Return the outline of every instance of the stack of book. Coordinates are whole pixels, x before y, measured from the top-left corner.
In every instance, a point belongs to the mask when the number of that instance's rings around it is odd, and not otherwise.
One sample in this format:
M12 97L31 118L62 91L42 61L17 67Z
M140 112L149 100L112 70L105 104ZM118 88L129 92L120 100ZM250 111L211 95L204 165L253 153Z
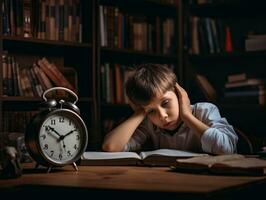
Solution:
M77 73L74 68L68 67L59 67L54 63L50 61L45 57L36 59L31 66L22 66L23 64L14 57L6 53L2 54L3 65L2 63L3 74L3 78L2 82L3 86L3 96L17 96L38 97L42 96L43 92L48 89L54 86L58 86L65 87L77 92L77 86L76 79Z
M246 73L242 73L238 74L233 74L228 76L228 80L225 84L224 95L224 101L228 103L241 103L250 104L265 105L265 98L266 94L265 87L265 80L257 78L249 78Z
M266 35L264 34L260 34L262 35L249 35L245 40L245 50L248 51L261 51L266 50Z

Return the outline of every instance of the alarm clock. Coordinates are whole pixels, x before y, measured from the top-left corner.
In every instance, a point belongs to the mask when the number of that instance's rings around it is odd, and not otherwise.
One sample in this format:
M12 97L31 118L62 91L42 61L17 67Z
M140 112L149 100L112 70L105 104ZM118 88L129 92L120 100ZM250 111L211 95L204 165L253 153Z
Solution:
M88 134L86 126L82 118L81 119L79 108L75 105L79 98L74 92L69 89L62 87L54 87L45 91L42 96L44 108L32 118L26 128L25 143L31 157L36 161L37 165L36 167L40 165L48 167L48 173L53 166L60 167L70 164L72 164L77 171L78 169L75 162L81 157L82 153L86 150L88 138ZM56 90L62 90L72 95L76 99L72 102L68 102L63 99L57 100L47 98L47 94Z

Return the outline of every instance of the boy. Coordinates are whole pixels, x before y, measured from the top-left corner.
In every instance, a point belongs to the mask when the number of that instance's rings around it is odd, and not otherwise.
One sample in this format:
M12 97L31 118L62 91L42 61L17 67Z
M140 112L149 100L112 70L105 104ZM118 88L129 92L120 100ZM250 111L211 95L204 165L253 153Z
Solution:
M195 152L203 152L215 154L230 154L236 152L236 146L238 138L232 126L228 123L226 119L221 117L218 108L214 105L210 103L198 103L194 105L190 105L190 101L186 92L177 82L175 74L166 66L157 64L144 64L136 68L134 75L129 78L126 84L126 90L130 105L135 113L105 136L102 148L105 151L140 151L147 141L151 141L154 149L166 148L171 149L176 149Z

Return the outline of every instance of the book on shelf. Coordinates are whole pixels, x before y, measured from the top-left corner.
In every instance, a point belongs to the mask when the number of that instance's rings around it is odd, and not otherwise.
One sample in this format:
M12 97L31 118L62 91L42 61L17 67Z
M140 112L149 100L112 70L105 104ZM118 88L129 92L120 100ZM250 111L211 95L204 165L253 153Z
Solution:
M41 69L42 69L45 74L49 77L56 86L60 86L65 87L71 90L76 91L76 88L66 79L62 73L54 63L50 63L44 56L43 58L38 60L37 63L40 68Z
M245 50L248 51L259 51L266 50L266 35L264 34L260 35L249 35L245 40Z
M234 103L245 103L261 105L265 105L266 95L265 85L249 85L245 86L232 88L225 88L224 94L224 98L223 96L225 102Z
M247 157L243 155L239 154L231 154L229 155L209 155L184 159L177 159L175 165L171 166L172 169L178 172L184 172L205 173L217 174L240 175L266 175L266 160L255 157Z
M242 80L243 81L227 82L225 84L225 88L230 88L237 87L246 86L257 85L261 85L265 84L265 80L257 78L248 78L250 79Z
M213 86L212 85L209 81L205 76L200 74L196 74L196 81L199 87L202 91L206 99L211 102L216 102L217 98L217 93Z
M231 74L227 76L227 82L235 82L247 80L248 77L246 73L239 73L235 74Z
M185 151L169 149L157 149L159 150L147 151L143 151L139 153L133 152L96 152L90 151L84 152L82 156L81 155L80 165L123 165L133 165L154 166L169 166L175 163L176 159L179 158L187 158L206 155L207 154L199 153L194 153Z

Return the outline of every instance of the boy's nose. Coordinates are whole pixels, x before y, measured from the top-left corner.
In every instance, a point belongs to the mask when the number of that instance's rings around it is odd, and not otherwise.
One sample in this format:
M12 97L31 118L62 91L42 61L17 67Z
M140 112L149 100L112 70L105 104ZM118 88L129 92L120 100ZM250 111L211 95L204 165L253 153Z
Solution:
M166 111L162 110L159 111L159 116L160 120L164 120L167 119L168 115L167 115Z

